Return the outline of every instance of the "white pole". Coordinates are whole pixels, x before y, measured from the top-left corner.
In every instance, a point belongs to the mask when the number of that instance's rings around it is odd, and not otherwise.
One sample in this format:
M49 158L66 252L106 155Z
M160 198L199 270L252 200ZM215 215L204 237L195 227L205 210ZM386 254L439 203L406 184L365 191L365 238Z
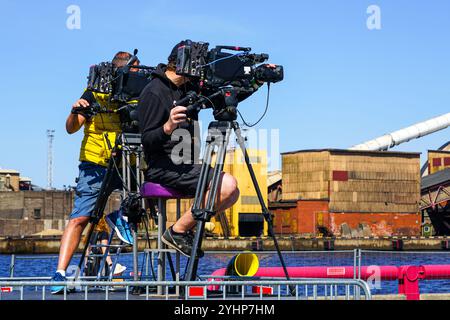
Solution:
M384 151L385 151L393 147L414 139L420 138L438 131L445 129L450 126L450 113L425 121L380 137L352 147L348 150Z
M53 187L53 143L55 130L47 130L48 145L47 156L47 189L52 191Z

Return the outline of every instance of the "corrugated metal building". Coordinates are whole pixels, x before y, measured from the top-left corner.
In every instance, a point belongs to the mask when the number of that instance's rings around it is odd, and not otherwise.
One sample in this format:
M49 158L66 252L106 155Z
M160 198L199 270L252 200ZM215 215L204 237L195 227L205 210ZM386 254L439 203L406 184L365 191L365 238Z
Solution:
M420 191L420 153L339 150L335 149L325 149L323 150L308 150L282 153L283 197L282 202L270 204L276 216L276 232L283 233L316 235L321 234L341 236L379 236L402 235L420 235L421 219L419 211Z
M428 174L431 174L430 175L448 168L450 168L450 151L436 150L429 150L428 153Z

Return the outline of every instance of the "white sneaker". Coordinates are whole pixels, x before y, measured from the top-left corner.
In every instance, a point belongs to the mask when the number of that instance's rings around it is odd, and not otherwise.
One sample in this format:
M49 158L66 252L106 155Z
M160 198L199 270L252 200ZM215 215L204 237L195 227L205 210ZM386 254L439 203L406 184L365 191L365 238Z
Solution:
M113 275L121 275L127 268L124 266L118 263L117 263L114 270Z

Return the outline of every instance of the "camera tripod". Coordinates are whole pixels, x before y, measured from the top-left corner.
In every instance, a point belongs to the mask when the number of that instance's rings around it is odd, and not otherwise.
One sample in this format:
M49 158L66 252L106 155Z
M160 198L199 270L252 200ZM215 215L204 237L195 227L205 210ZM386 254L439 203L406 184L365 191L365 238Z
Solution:
M201 247L205 230L205 225L215 213L214 208L218 191L221 173L223 170L227 147L231 133L234 131L239 145L243 153L247 167L261 207L262 213L268 225L268 233L273 239L274 245L287 280L290 280L286 266L273 230L273 222L272 215L266 206L254 172L245 144L244 140L241 134L239 125L235 120L235 114L237 103L236 92L232 92L225 100L229 106L222 113L215 112L216 121L210 123L208 129L208 134L205 151L193 205L192 212L194 218L197 222L195 236L193 242L191 253L184 278L185 281L195 281L197 276L197 272L199 260L199 251ZM204 202L207 189L208 173L215 147L217 147L216 155L216 160L208 196L204 205Z
M140 139L140 135L134 134L124 134L118 135L113 148L109 143L109 139L106 139L108 146L111 151L111 157L108 162L108 166L104 175L94 209L91 214L90 226L87 235L85 243L78 266L76 278L79 276L83 268L84 263L89 247L95 244L96 239L94 230L100 220L103 216L109 196L113 190L113 180L115 175L118 175L121 180L123 187L123 198L134 196L133 190L138 191L141 180L139 170L140 164L139 162L142 151ZM133 246L133 266L134 280L139 280L137 234L138 224L144 219L148 218L145 211L140 210L131 215L127 215L134 241ZM133 155L136 160L136 170L131 169L131 158ZM122 163L121 173L119 167Z

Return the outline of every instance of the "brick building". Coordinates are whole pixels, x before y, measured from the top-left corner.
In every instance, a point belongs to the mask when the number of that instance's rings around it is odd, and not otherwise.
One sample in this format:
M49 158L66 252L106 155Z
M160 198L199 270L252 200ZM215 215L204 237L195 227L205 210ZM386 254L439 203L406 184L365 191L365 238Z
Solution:
M73 207L74 191L28 191L10 192L4 191L0 193L0 237L15 236L25 236L34 234L42 231L51 229L63 231L67 222L68 217ZM117 208L120 200L120 194L114 193L110 198L105 211L109 212Z

